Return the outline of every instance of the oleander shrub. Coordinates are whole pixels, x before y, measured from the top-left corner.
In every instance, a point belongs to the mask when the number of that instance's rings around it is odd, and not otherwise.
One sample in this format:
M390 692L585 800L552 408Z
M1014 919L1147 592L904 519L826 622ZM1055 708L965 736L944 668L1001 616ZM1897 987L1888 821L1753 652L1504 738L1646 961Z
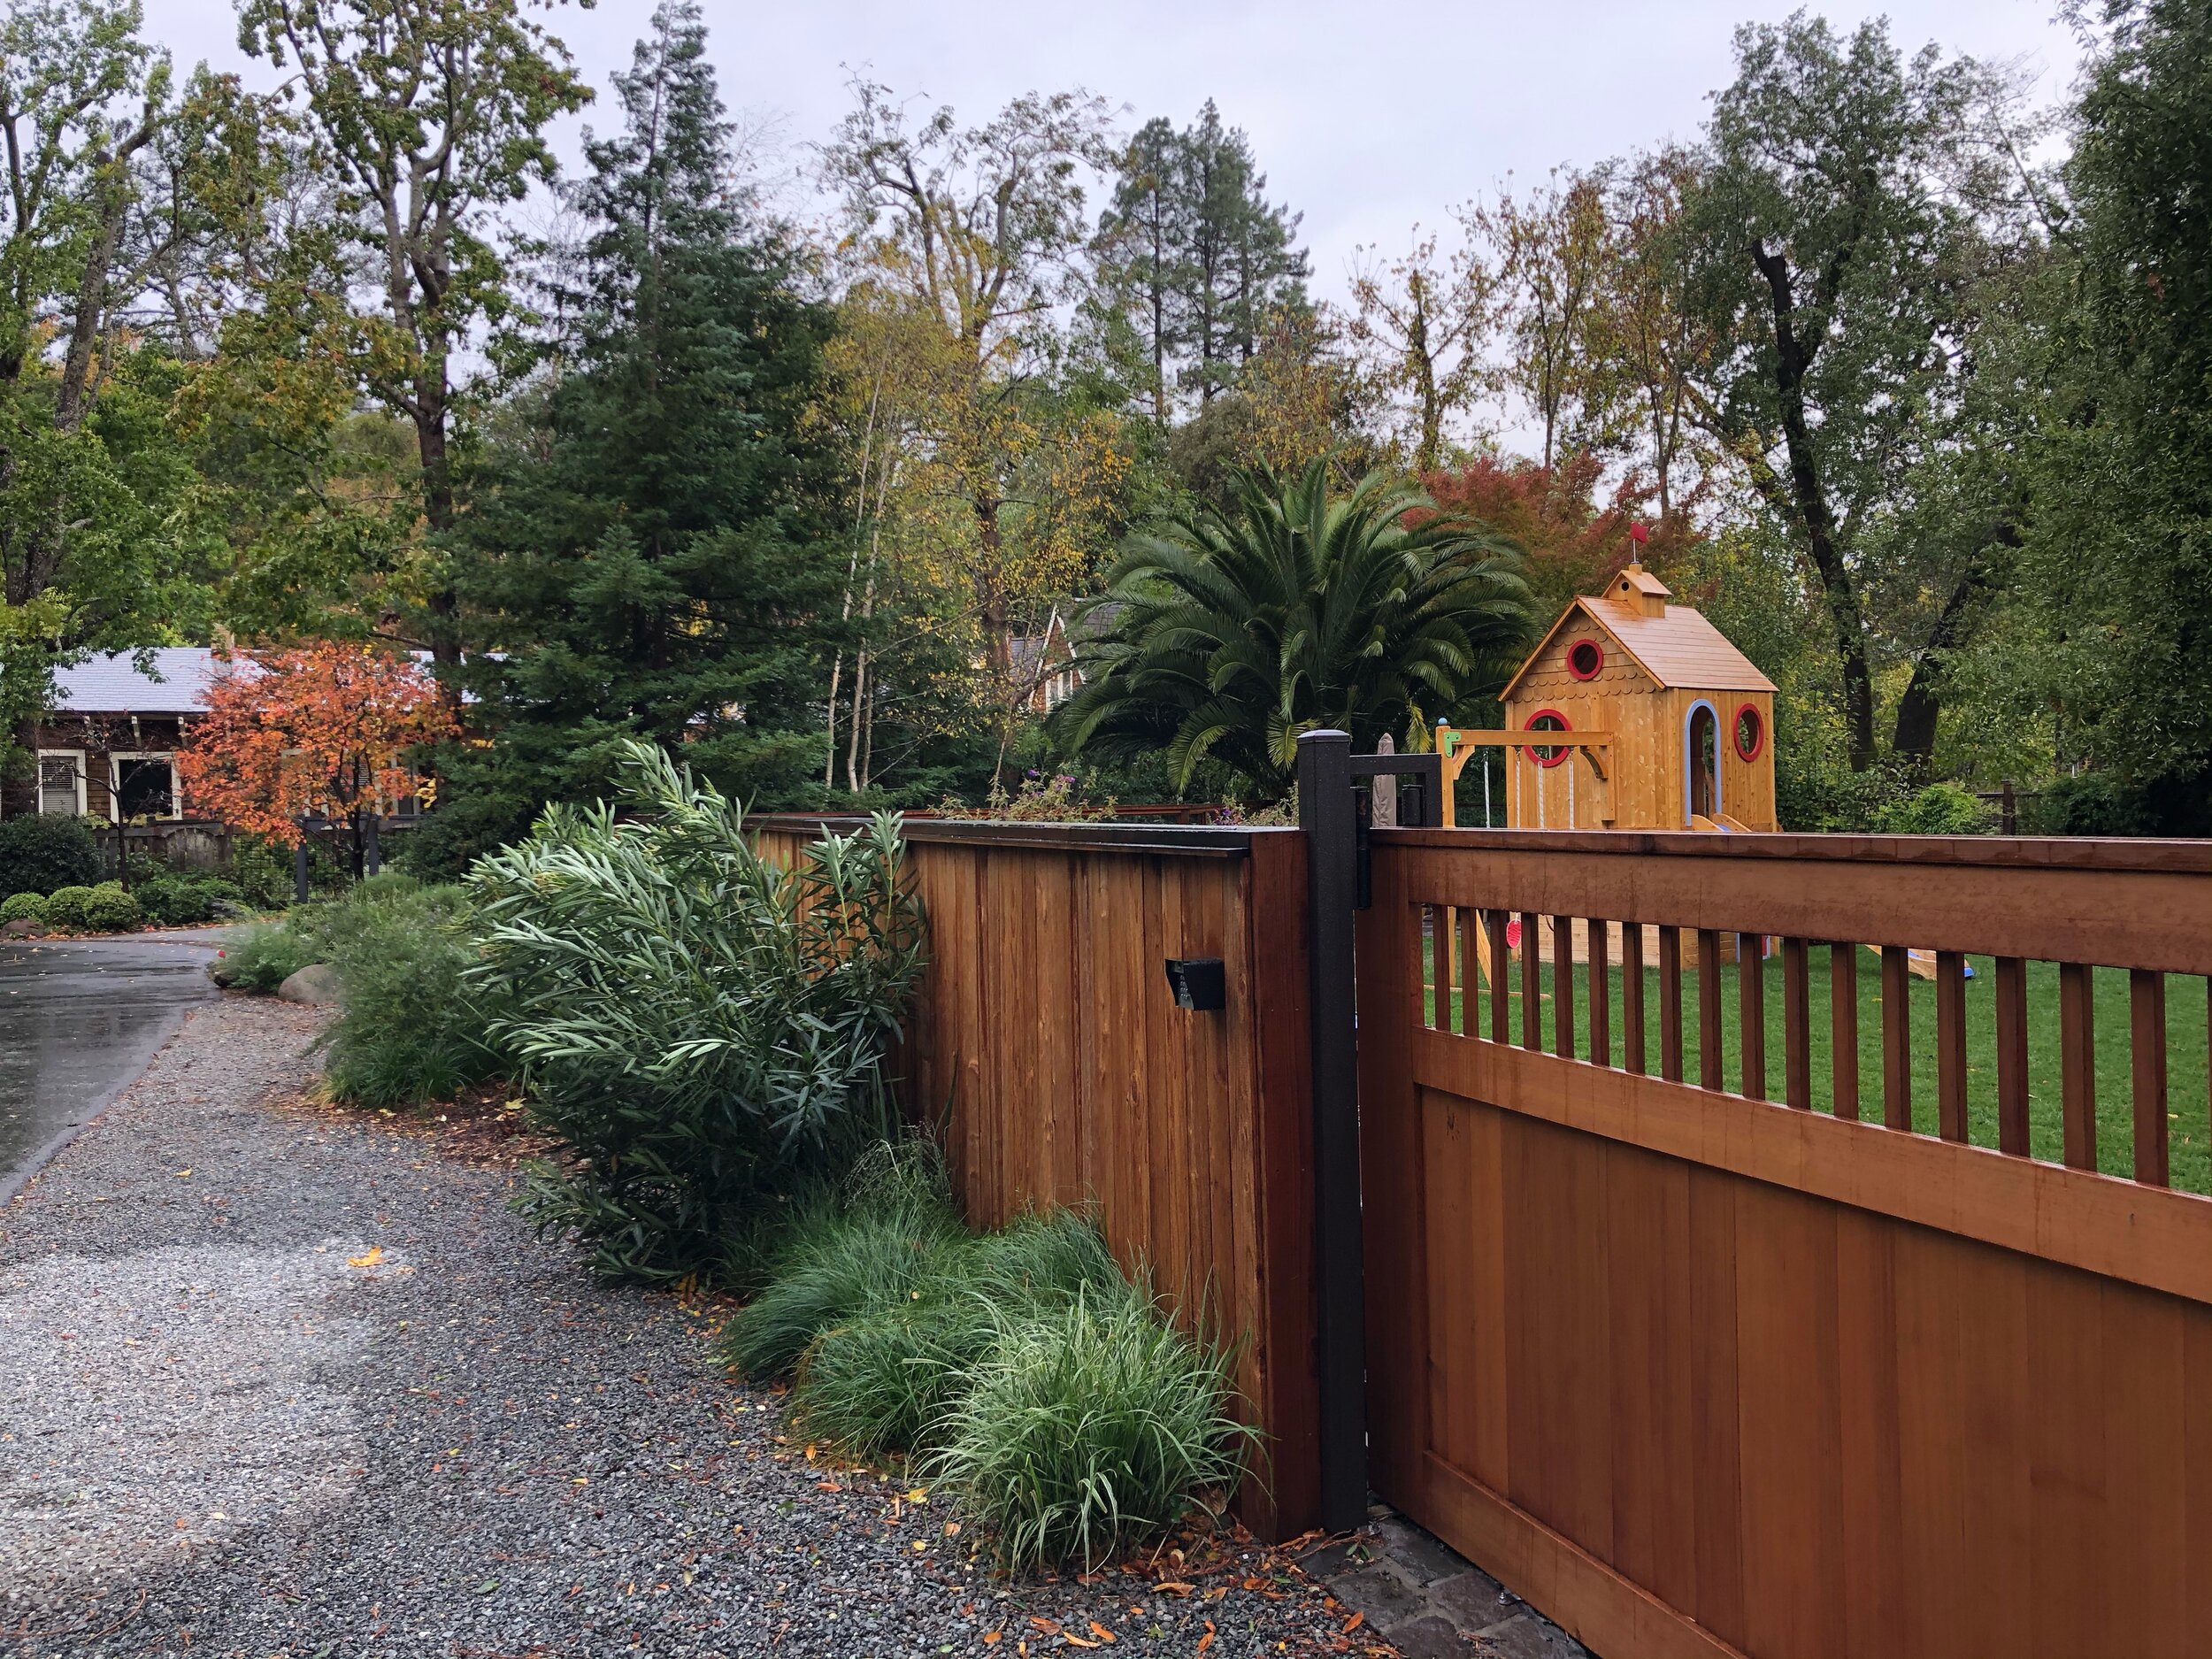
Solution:
M59 888L88 887L100 880L103 868L90 819L69 815L34 813L0 820L0 892L50 895Z
M26 919L42 926L49 921L49 902L43 895L29 892L18 892L0 902L0 925Z
M801 1195L844 1169L894 1122L884 1060L923 964L921 910L902 879L898 821L886 814L853 836L825 838L787 869L759 856L745 832L742 810L649 743L630 743L618 803L549 809L527 840L479 861L468 879L486 948L468 979L502 1009L492 1034L521 1067L536 1121L563 1143L559 1157L533 1169L521 1209L544 1232L583 1236L602 1274L666 1282L693 1274L738 1282L756 1267L758 1241Z

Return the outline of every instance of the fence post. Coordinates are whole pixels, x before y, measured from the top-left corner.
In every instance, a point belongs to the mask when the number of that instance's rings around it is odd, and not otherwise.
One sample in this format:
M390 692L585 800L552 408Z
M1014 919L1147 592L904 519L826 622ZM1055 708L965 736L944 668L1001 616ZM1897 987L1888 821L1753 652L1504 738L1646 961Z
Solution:
M1327 729L1306 732L1298 740L1299 818L1308 853L1310 994L1318 1363L1320 1518L1325 1530L1341 1532L1364 1524L1367 1501L1363 1283L1354 986L1355 815L1348 733Z

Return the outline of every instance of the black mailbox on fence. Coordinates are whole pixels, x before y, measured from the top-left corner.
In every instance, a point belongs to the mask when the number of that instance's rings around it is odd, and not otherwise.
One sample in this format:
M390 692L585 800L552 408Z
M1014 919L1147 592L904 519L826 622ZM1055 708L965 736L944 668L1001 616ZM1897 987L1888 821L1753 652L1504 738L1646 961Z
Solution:
M1217 1010L1225 1007L1225 972L1223 959L1216 957L1167 958L1164 965L1177 1006L1187 1010Z

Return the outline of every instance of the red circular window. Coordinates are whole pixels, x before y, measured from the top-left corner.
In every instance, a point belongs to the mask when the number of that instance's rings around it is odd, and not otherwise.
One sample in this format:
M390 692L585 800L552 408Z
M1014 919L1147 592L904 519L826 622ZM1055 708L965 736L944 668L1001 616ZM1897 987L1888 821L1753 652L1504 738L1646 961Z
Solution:
M1570 673L1579 681L1595 679L1603 668L1603 651L1596 641L1588 638L1576 641L1570 648L1566 658Z
M1740 706L1733 719L1733 741L1738 756L1746 762L1755 760L1763 750L1765 740L1764 720L1756 706L1747 703Z
M1555 710L1545 709L1532 716L1526 723L1526 730L1565 732L1572 728L1566 718ZM1556 766L1565 760L1571 752L1567 746L1532 746L1528 752L1539 764L1547 767Z

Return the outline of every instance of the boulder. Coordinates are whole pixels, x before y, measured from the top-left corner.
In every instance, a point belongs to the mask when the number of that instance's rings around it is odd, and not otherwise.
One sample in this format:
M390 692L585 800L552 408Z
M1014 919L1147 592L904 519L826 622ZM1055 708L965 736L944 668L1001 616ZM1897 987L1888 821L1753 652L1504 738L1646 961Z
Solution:
M280 1000L309 1005L335 1004L340 999L340 980L336 971L329 965L319 964L302 968L287 978L275 993Z
M26 917L9 921L0 927L0 937L16 939L39 936L45 932L44 926Z

